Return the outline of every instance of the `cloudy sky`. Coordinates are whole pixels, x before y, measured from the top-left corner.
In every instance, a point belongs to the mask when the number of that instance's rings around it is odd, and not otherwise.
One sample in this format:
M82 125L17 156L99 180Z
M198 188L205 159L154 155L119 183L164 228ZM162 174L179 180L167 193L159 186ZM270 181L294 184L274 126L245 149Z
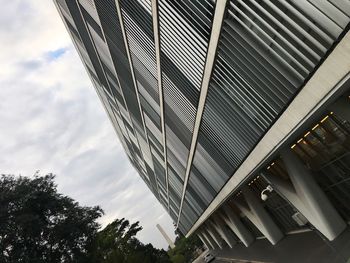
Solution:
M51 0L13 0L1 2L0 18L0 172L30 176L38 170L43 174L51 172L57 175L56 181L61 192L70 196L84 205L101 205L106 215L99 221L104 225L116 218L125 217L132 221L139 220L143 228L138 237L144 243L150 243L159 248L167 248L166 243L155 226L158 222L174 240L172 220L154 197L129 163L109 120L87 75L55 8Z

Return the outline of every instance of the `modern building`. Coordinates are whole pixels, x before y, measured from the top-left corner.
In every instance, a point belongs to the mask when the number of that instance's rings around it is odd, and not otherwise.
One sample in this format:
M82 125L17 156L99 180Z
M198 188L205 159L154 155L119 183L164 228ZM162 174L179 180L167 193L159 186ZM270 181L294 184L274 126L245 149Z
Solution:
M172 218L181 232L186 235L197 234L209 248L233 246L238 242L249 246L256 238L265 238L276 245L285 235L315 229L328 240L335 240L346 228L350 219L350 110L349 106L350 36L348 32L350 19L350 2L346 0L184 0L55 0L56 5L125 150L131 162L147 185Z

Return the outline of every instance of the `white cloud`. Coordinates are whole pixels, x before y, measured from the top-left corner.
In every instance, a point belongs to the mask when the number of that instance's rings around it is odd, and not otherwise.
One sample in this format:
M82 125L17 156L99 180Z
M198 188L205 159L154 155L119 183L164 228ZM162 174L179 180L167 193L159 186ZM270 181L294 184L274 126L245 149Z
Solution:
M108 118L77 55L52 1L22 0L3 1L0 11L0 121L0 172L27 175L33 175L38 168L42 174L49 172L57 174L57 182L60 191L72 197L84 205L101 205L107 214L100 220L104 225L116 218L125 217L132 221L139 220L144 229L138 234L142 242L150 242L157 247L168 247L156 228L156 223L161 224L173 238L173 227L170 218L131 166L120 144Z

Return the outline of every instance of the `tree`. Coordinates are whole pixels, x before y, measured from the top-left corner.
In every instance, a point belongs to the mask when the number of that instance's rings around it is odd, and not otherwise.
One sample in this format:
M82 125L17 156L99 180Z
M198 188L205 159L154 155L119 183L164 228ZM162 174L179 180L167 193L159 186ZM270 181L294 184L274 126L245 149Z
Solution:
M97 234L90 256L91 262L102 263L132 263L136 262L151 263L170 263L169 257L165 251L156 249L150 244L145 245L136 238L136 234L143 229L141 228L138 221L132 224L126 219L122 218L123 219L117 219L108 225Z
M202 244L198 237L195 235L191 235L191 236L187 238L181 235L176 238L175 243L175 248L172 249L168 251L170 258L173 263L183 263L192 262L195 258L197 255L196 256L195 252L198 248L202 248Z
M72 199L57 192L57 187L54 181L54 175L50 174L40 178L37 173L33 178L2 175L0 181L0 263L26 262L43 263L110 263L133 263L137 262L150 263L170 263L168 254L163 250L156 249L150 244L145 245L136 238L136 234L143 229L138 222L131 223L124 218L115 220L99 232L100 225L95 221L104 213L100 207L82 207Z
M129 221L123 218L121 219L117 219L111 223L107 225L104 229L100 231L95 239L93 249L92 247L91 257L93 262L122 262L126 256L130 254L132 250L137 243L136 240L133 240L138 231L139 231L143 228L139 226L139 222L130 225Z
M45 262L86 262L87 258L87 254L98 231L99 225L95 220L103 214L101 207L84 207L80 205L72 199L57 192L57 187L54 181L54 175L50 174L40 177L36 174L33 178L23 177L16 177L9 175L2 175L0 181L0 262L34 262L38 263Z

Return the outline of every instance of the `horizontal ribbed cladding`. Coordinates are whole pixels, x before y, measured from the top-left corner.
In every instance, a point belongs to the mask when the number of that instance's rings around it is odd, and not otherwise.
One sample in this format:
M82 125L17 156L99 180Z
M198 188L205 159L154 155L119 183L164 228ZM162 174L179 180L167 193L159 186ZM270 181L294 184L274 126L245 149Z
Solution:
M63 16L63 22L68 26L70 31L72 31L72 27L75 32L71 32L73 33L77 35L75 36L78 36L77 29L74 22L69 10L69 9L65 1L66 0L57 0L58 5L57 6Z
M186 195L185 198L188 202L195 213L197 215L201 215L207 206L202 200L199 195L199 192L198 192L190 186L187 189Z
M151 140L149 145L152 155L154 171L158 183L161 187L162 193L167 196L166 191L167 187L166 180L164 162L164 156L162 142L159 100L157 76L157 71L155 50L153 34L153 27L151 13L151 2L148 0L120 0L124 26L131 57L141 105L145 120L146 129L148 133L158 134L156 141ZM161 148L157 148L160 144Z
M184 232L182 233L187 233L196 220L197 220L198 216L195 212L195 210L189 202L190 201L185 199L183 203L183 204L180 221L179 224L180 229L184 228Z
M169 1L169 5L171 5L184 20L191 21L192 29L196 31L197 34L201 35L202 38L207 42L209 41L210 31L212 22L213 10L213 6L212 1Z
M168 167L171 167L171 173L169 170L169 181L181 183L181 189L176 189L180 187L174 184L170 184L169 188L182 193L182 189L194 124L204 66L207 50L214 8L210 1L169 1L159 0L160 57L160 61L162 73L164 100L164 107L168 160Z
M157 72L154 41L152 20L151 11L151 4L150 0L133 0L129 1L125 0L121 0L121 5L124 23L129 45L130 45L130 50L139 60L144 66L154 79L156 82ZM150 87L158 92L157 85Z
M70 16L68 12L68 8L64 1L60 1L61 5L65 7L64 12L64 16L69 16L70 20L64 19L72 33L73 41L75 41L80 52L87 65L89 74L90 74L94 81L94 85L104 104L107 112L112 122L114 127L122 142L124 147L127 152L130 158L130 150L126 145L125 141L129 139L127 135L122 134L122 130L118 123L114 114L116 112L113 107L114 102L111 98L110 92L108 88L101 86L101 80L98 79L92 63L90 58L94 53L90 46L85 42L85 46L90 47L90 54L88 54L85 48L82 43L78 32L76 31L77 29L73 20ZM83 9L85 8L80 7L80 8L85 19L91 16ZM96 58L94 62L95 67L100 67ZM91 19L87 19L87 23L97 23ZM80 34L84 34L84 28L79 29L83 32ZM105 78L100 75L100 77Z
M68 31L71 33L72 41L78 45L78 51L83 57L83 61L88 64L92 69L93 67L89 57L85 48L83 45L81 38L78 32L77 28L71 15L65 0L58 0L57 3L58 3L57 7L59 11L62 15L62 17L64 24L68 27Z
M324 55L341 31L335 36L333 31L327 31L326 27L335 29L337 17L324 16L316 28L310 25L312 20L317 21L316 16L322 15L319 9L305 1L295 1L295 4L287 1L263 1L259 4L255 1L231 1L223 27L216 63L207 98L201 130L215 146L235 170L245 157L299 89L306 78ZM328 16L332 16L335 6L329 5L330 9L326 12ZM233 170L227 172L232 175ZM343 20L342 26L346 26Z
M166 191L166 189L162 184L158 184L160 197L161 197L160 200L161 198L161 203L167 211L168 209L168 199Z
M194 1L185 1L187 2L171 1L167 11L162 10L162 6L160 3L160 21L161 43L162 52L161 55L161 65L163 72L163 83L165 102L165 117L167 133L168 161L171 167L174 167L174 173L169 173L169 178L175 177L180 178L182 186L187 162L187 158L191 141L193 128L198 100L199 96L200 82L203 72L204 64L212 18L211 8L209 8L204 18L196 15L201 12ZM190 46L180 46L190 39L182 37L188 34L188 30L192 31ZM186 217L186 228L192 221L194 216ZM176 18L172 21L165 21L173 15ZM185 60L184 57L190 58L192 61ZM174 41L174 36L180 40ZM192 52L191 56L185 52ZM200 6L207 3L202 2ZM192 10L187 8L191 6ZM194 34L192 30L197 31ZM187 22L179 22L183 20ZM191 50L191 48L198 51ZM195 56L194 60L191 59Z
M57 0L55 1L59 4L61 13L66 16L70 18L71 18L70 12L68 7L65 1L66 0Z
M159 197L158 190L158 188L153 169L146 163L146 168L145 173L148 178L149 178L151 187L152 187L152 192L157 196L155 197Z
M80 0L78 1L85 11L86 12L90 15L91 19L92 19L96 22L98 22L99 21L98 14L96 11L96 9L93 0Z
M123 97L121 88L120 87L118 81L116 77L111 70L107 67L104 67L105 71L111 90L112 94L116 100L117 103L119 108L121 108L121 106L124 110L126 107Z
M199 90L200 88L208 43L209 28L206 30L207 34L203 38L203 34L198 34L196 29L202 23L203 18L193 15L200 11L198 6L205 5L207 12L207 18L211 22L212 19L213 9L211 2L203 0L201 5L193 4L199 1L170 1L160 0L159 3L159 16L160 32L161 50L191 82L195 89ZM191 17L185 15L187 11L191 11L192 15ZM192 9L185 8L187 4L192 4ZM172 2L177 2L175 6Z
M177 216L178 216L181 199L182 192L183 186L183 180L179 175L177 171L175 171L173 167L169 164L168 167L168 172L169 192L169 196L171 202L172 200L173 204L174 205L169 208L173 210L174 211L169 211L175 213L176 216L171 218L176 222L177 220ZM168 159L169 157L169 155L168 154ZM172 157L170 157L170 158L174 158Z
M77 32L88 54L93 65L95 71L100 83L104 86L107 86L107 82L100 64L92 42L90 38L82 17L80 13L79 8L75 2L71 1L66 1L66 6L67 6L72 17L76 28L78 32Z
M151 153L148 145L146 142L146 135L144 134L144 130L140 112L139 113L136 94L134 92L133 82L131 78L131 71L129 70L130 66L125 53L126 51L124 47L119 50L119 54L124 53L124 64L120 63L115 67L112 62L108 51L103 53L103 50L107 50L106 44L100 40L96 34L94 35L95 43L98 43L98 48L101 58L104 63L104 68L112 90L116 94L115 98L120 102L119 107L121 110L126 112L125 105L131 114L132 122L129 126L129 134L134 135L130 137L135 139L133 140L134 154L139 158L136 158L138 165L141 169L140 173L146 173L145 161L153 170L153 163ZM122 89L118 88L119 84L114 78L112 70L115 68L120 75L128 71L129 77L124 75L121 78L119 74L119 79ZM125 45L119 28L119 37L114 39L120 41L121 45ZM111 42L108 43L111 48L110 49L111 54L118 52L113 48L115 48ZM125 113L123 121L127 121L129 113ZM122 95L123 95L127 104L121 103ZM148 172L148 176L152 178L154 177L154 173ZM156 186L156 182L152 183L153 191ZM106 32L106 39L108 40L108 36ZM119 95L119 91L123 91Z
M145 166L149 163L152 167L151 154L148 146L145 142L145 137L141 114L136 106L138 105L131 75L130 66L126 55L126 51L124 45L124 40L118 23L114 23L119 27L113 29L120 35L114 35L111 39L106 32L107 46L101 29L99 31L99 25L95 22L99 20L95 11L90 9L90 12L84 11L84 7L80 6L85 18L101 59L102 65L107 77L108 83L111 88L106 90L111 97L116 99L115 101L121 113L119 120L126 126L128 135L131 139L129 145L132 149L131 154L134 158L133 163L143 178L146 174L153 179L154 175L153 172L148 172ZM106 17L104 14L105 9L99 10L98 11L101 18L101 25L106 26ZM156 181L150 183L150 187L153 192L157 190ZM115 69L119 75L120 86L114 73ZM117 13L114 13L114 19L111 23L118 21ZM120 44L120 49L115 50L116 43ZM110 36L112 31L105 30ZM115 61L117 58L119 62L116 67ZM110 14L110 19L112 19L112 14ZM83 3L86 1L80 1Z
M151 96L158 95L154 99L159 106L156 59L155 56L155 50L152 27L151 4L149 0L138 0L128 1L122 0L121 3L123 18L124 23L131 54L136 77L137 80L149 94ZM160 111L158 106L156 113Z
M179 193L174 190L169 188L169 194L170 200L172 200L174 209L174 213L176 211L178 211L180 205L181 199ZM171 184L170 181L169 184Z
M73 38L81 45L83 45L82 40L79 33L78 32L74 22L73 19L69 20L67 19L65 15L64 20L68 27L69 31L73 34ZM85 51L86 53L86 50Z
M104 90L97 79L93 78L93 82L96 89L103 103L111 121L112 121L113 126L117 133L128 156L132 163L135 163L133 155L130 153L134 151L131 145L129 136L125 131L125 126L122 130L123 125L124 126L122 122L118 120L118 112L114 110L112 106L111 106Z
M166 142L168 158L168 166L172 166L178 177L182 178L182 185L184 177L190 143L193 127L195 112L195 108L179 90L165 73L167 72L167 68L162 67L164 60L161 56L161 64L163 80L164 104L164 113L166 137ZM179 73L178 75L174 74L173 79L182 77L185 81L177 84L182 88L189 87L190 83L186 83L186 78L177 70Z
M199 134L198 141L189 179L189 185L202 193L205 188L208 194L201 197L204 203L209 204L238 167L302 86L304 82L326 54L349 22L350 2L340 1L273 1L235 0L229 2L218 46L217 56L208 92ZM194 172L200 169L200 173Z
M117 73L128 109L133 118L136 130L144 137L143 127L141 115L138 105L138 103L133 82L124 42L116 7L114 0L96 0L95 4L105 35L107 44L108 44L114 66Z
M170 214L169 214L173 221L176 221L177 219L177 215L176 217L175 213L173 209L170 209Z
M181 221L180 221L178 225L178 227L181 232L182 233L186 233L187 231L186 232L183 224Z
M172 190L169 192L173 192L174 199L179 200L179 205L180 203L180 201L182 192L183 180L179 177L177 173L173 168L173 167L169 165L168 168L169 187Z
M98 21L97 14L93 8L95 7L89 3L86 6L86 1L78 1L83 5L80 5L73 1L63 2L61 1L59 8L62 12L62 5L64 5L64 20L67 24L69 29L73 34L72 36L77 45L78 49L86 63L88 71L92 78L95 87L102 101L115 129L121 140L131 162L139 172L149 187L151 187L148 176L144 174L145 167L139 152L138 146L133 143L129 137L131 129L128 131L123 127L123 122L119 113L118 107L114 99L114 95L108 84L110 79L104 75L107 68L102 58L106 59L108 57L107 53L99 53L107 51L107 47L105 46L101 29L96 21ZM93 44L95 43L98 53L96 54ZM89 30L94 43L91 42L91 40L88 32ZM86 7L90 8L89 13L85 9ZM83 19L85 20L87 27L86 29ZM69 12L74 15L70 17ZM100 57L101 61L99 61L98 54Z
M177 221L177 217L180 204L180 198L169 186L169 201L170 215L171 217L174 221L175 222Z
M120 2L124 25L131 56L141 104L144 114L147 131L151 131L152 134L159 134L158 139L154 142L150 142L151 151L153 155L154 171L157 176L158 181L165 189L167 188L165 174L163 146L162 147L161 125L157 75L157 71L153 33L153 27L151 13L151 2L148 0L122 0ZM158 148L160 143L161 149Z

